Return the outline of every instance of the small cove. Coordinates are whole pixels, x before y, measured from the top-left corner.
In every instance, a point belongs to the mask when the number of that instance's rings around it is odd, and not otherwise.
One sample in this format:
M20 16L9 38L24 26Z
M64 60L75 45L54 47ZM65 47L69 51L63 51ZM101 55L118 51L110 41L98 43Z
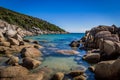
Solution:
M82 56L87 52L84 50L77 49L75 50L79 52L79 54L75 55L67 55L59 54L55 51L60 50L73 50L70 46L69 48L69 43L74 40L76 40L74 39L78 40L84 36L84 33L71 33L69 34L49 34L43 35L31 36L25 37L27 39L31 39L39 41L39 44L43 46L45 48L41 49L41 51L43 54L42 64L36 69L38 69L43 67L47 67L51 69L55 72L68 72L72 70L77 70L81 69L79 70L85 69L86 71L87 77L88 75L88 80L95 80L94 78L94 74L87 69L90 64L89 64L83 60L82 61Z

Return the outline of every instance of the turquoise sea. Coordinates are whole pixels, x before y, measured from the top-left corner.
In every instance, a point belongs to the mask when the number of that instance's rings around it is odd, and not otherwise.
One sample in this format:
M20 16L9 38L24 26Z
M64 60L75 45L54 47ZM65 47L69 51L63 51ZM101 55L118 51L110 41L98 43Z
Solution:
M75 50L79 52L79 54L75 55L67 55L59 54L55 51L60 50L72 50L72 48L68 45L72 42L70 41L76 40L80 40L80 37L81 39L84 35L84 33L71 33L69 34L47 34L43 35L31 36L26 37L27 39L31 39L39 41L39 44L43 46L45 48L41 49L41 50L43 54L43 58L42 63L39 67L39 68L47 66L47 67L51 69L55 72L68 72L72 70L80 70L78 69L82 70L80 69L84 70L83 69L87 71L85 72L88 78L87 80L95 80L94 78L94 74L87 69L90 64L83 60L82 61L82 56L87 53L86 52L85 50L81 50L78 48L73 50Z

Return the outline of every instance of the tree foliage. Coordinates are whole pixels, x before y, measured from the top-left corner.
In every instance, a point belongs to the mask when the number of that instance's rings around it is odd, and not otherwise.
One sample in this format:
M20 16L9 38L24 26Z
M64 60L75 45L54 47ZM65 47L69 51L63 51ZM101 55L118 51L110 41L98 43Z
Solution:
M17 25L23 28L28 29L28 28L31 29L33 27L37 27L41 29L41 30L54 31L58 31L63 32L64 30L55 25L41 19L30 16L16 12L8 9L6 9L2 7L0 7L0 19L5 21L11 24Z

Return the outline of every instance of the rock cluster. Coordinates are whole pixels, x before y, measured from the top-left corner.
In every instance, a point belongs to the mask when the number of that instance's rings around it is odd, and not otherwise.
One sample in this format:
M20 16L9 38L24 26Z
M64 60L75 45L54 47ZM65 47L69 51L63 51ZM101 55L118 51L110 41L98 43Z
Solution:
M0 20L0 54L1 54L6 57L8 57L8 60L4 63L6 63L6 66L2 67L1 65L0 70L0 80L24 80L22 79L29 80L42 80L43 78L43 72L33 73L29 73L31 72L27 69L33 69L39 66L42 63L38 60L35 59L33 58L40 57L42 56L42 54L39 49L42 48L37 41L33 41L33 39L31 43L29 40L24 40L23 37L28 35L32 35L32 33L30 32L25 33L25 30L20 28L20 27L6 23L6 22ZM15 56L14 53L16 53L20 54L21 57ZM22 60L22 63L19 62ZM24 59L21 59L22 58ZM10 66L7 66L8 65Z
M0 52L6 54L6 55L14 53L18 53L19 52L25 47L29 47L40 46L37 44L31 44L27 42L24 41L22 37L29 35L31 35L33 34L29 32L29 34L27 33L26 32L24 29L22 29L19 27L15 25L8 24L8 23L1 20L0 21Z
M67 75L68 76L73 80L86 80L87 79L85 73L84 75L84 71L80 70L74 70L70 72L66 74L65 74L61 72L56 72L58 73L54 74L51 80L64 80L64 76ZM66 79L65 78L65 80L66 80Z
M84 71L78 70L74 71L72 71L68 74L74 79L72 80L86 80L86 74L85 76Z
M119 78L120 72L120 65L119 67L120 63L119 64L120 60L119 58L120 54L120 28L119 28L114 25L110 26L106 26L100 25L100 26L92 28L90 31L86 31L85 36L82 38L81 39L79 44L82 44L82 47L87 50L87 53L84 57L83 55L83 59L89 62L90 63L96 63L95 65L90 67L90 68L95 74L96 79L99 80L120 80L120 76ZM75 41L74 43L74 45L72 41L72 44L77 47L78 47L77 45L78 43L75 44Z

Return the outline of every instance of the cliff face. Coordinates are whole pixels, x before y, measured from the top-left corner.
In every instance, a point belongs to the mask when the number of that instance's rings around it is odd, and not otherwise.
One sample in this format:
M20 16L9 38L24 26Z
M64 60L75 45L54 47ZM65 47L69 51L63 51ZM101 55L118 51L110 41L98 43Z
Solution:
M7 22L7 23L11 24L16 25L21 28L23 28L23 29L28 31L29 32L33 33L34 34L43 34L58 33L66 33L66 31L62 29L55 25L41 19L36 18L31 16L25 15L17 12L11 11L11 10L0 7L0 19Z

